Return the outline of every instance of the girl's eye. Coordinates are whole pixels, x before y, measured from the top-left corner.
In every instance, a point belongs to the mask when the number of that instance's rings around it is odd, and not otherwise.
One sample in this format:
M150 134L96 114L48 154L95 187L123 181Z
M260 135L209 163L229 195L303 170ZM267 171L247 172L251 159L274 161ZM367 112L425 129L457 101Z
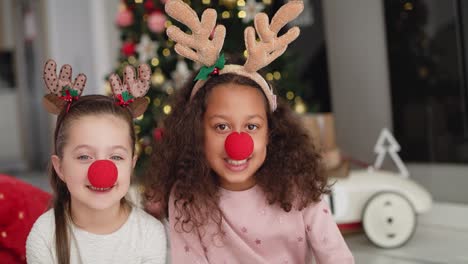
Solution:
M215 126L216 129L220 131L224 131L228 130L229 126L228 128L228 125L224 124L219 124Z
M123 158L122 157L117 155L114 155L110 158L113 160L123 160Z
M92 158L90 156L86 155L81 155L77 157L78 160L87 161L85 160L89 160Z
M258 125L252 124L248 124L250 125L247 125L248 130L253 131L257 129L258 129Z

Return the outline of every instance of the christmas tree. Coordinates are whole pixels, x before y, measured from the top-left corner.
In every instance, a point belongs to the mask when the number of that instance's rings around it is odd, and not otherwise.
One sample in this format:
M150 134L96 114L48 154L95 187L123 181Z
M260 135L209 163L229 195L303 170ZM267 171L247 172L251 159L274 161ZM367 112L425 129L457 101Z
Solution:
M121 38L122 44L120 50L118 68L115 70L120 76L125 65L130 64L135 66L141 63L147 63L152 67L151 87L147 95L150 104L146 112L137 119L135 129L139 139L136 148L139 159L137 166L137 173L144 165L152 151L152 141L161 136L161 131L157 128L164 116L171 112L171 107L167 99L176 90L183 86L200 66L177 55L173 49L174 43L165 35L165 29L170 25L175 24L184 30L188 30L185 26L170 18L164 13L164 5L167 0L122 0L116 18L116 23L121 31ZM254 0L195 0L186 2L200 15L207 8L212 8L216 10L218 15L217 22L225 26L227 32L223 48L228 63L243 64L246 54L243 43L245 27L252 25L255 14L265 12L271 18L282 3L275 3L271 0L258 1ZM304 90L304 85L300 80L297 68L298 57L287 50L283 55L261 71L262 75L273 84L278 95L288 100L296 111L300 113L310 110L301 97ZM284 29L278 34L282 35Z

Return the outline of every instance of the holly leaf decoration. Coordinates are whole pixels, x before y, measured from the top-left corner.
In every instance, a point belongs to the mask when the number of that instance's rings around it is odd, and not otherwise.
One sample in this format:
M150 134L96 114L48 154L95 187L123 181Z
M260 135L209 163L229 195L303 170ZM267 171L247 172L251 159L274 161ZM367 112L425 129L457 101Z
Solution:
M126 102L134 98L128 91L124 91L123 93L122 91L122 97L124 101L125 102Z
M215 68L222 69L224 68L225 62L225 57L223 52L218 58L214 65L210 67L205 66L201 67L200 71L199 72L195 78L194 81L200 80L204 80L208 79L208 78Z
M63 90L62 91L62 96L67 96L67 91L68 91L70 96L75 97L79 96L79 91L71 88L70 86L64 86Z

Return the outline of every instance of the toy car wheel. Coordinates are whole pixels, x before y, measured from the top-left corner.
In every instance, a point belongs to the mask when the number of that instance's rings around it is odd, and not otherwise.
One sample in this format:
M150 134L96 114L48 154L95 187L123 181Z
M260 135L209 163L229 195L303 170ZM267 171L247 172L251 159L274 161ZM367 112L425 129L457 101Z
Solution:
M362 220L365 233L370 241L377 246L384 248L393 248L401 246L407 242L413 236L416 226L416 216L415 211L411 203L403 196L397 193L391 192L381 192L383 193L378 193L369 199L364 209Z

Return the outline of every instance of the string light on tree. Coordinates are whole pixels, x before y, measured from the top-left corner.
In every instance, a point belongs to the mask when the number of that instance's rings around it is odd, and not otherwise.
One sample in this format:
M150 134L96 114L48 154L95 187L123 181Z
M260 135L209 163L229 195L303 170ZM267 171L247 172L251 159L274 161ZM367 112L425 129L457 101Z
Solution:
M295 112L302 114L306 112L307 110L307 108L303 101L301 97L297 96L294 100L295 103L294 108Z
M167 57L171 55L171 53L169 49L167 48L166 47L163 51L163 56Z
M172 112L172 107L170 105L166 105L163 107L163 111L166 115L170 114L171 110Z
M132 56L128 57L128 63L132 65L135 65L137 61L135 57L136 56Z
M273 78L276 80L280 80L281 78L281 73L279 71L275 71L273 74Z
M223 19L229 19L230 17L231 16L229 11L225 11L221 13L223 14L221 15Z
M151 65L155 67L159 65L160 61L159 62L159 58L155 57L151 60Z
M153 104L157 107L161 106L161 100L159 98L155 98L153 101Z
M155 70L151 77L151 81L154 86L160 86L164 83L165 79L165 78L160 69L159 68Z

